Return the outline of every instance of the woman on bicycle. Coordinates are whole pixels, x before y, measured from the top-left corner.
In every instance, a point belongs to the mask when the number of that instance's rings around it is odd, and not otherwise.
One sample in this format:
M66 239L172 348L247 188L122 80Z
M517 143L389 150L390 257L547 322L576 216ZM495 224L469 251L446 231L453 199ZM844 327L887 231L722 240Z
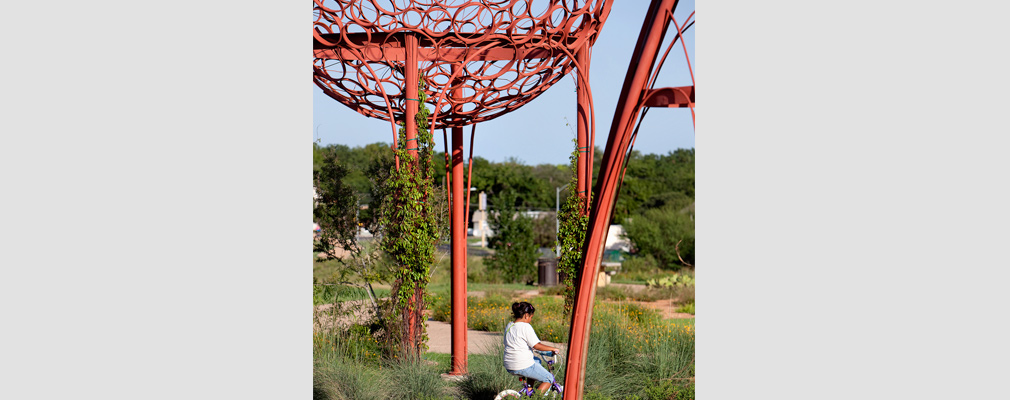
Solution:
M539 363L534 360L533 350L559 352L558 348L545 345L540 341L530 323L535 312L534 306L527 302L514 302L511 307L515 320L507 325L504 337L504 367L509 373L522 376L542 382L538 388L542 393L546 392L554 382L554 376Z

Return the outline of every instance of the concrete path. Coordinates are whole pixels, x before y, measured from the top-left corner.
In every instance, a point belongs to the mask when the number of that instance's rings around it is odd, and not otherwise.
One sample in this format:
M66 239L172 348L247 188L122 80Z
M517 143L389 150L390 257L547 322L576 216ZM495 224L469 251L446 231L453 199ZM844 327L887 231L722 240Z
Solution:
M502 335L499 333L480 331L469 329L467 332L467 354L493 354L502 351ZM429 353L444 353L451 354L451 324L429 319L426 323L427 328ZM544 341L544 343L564 350L565 346L562 344Z
M497 353L502 345L502 334L473 330L471 329L467 331L467 353L472 354L492 354ZM451 324L439 321L429 319L426 323L427 328L429 352L434 353L451 353Z

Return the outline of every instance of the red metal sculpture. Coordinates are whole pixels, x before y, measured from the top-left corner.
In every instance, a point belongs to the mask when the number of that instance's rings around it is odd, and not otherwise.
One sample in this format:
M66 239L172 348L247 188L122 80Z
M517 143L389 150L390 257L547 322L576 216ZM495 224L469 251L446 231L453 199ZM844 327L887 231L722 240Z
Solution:
M452 373L459 374L466 372L466 259L462 127L497 117L526 104L574 69L577 73L580 145L588 149L592 139L592 103L588 80L589 52L609 12L610 4L608 0L505 0L493 1L409 0L314 0L314 82L329 96L364 115L389 120L393 129L393 143L397 145L395 121L405 121L407 141L416 137L416 127L412 117L418 107L417 83L422 75L426 83L432 128L452 128L452 146L449 170L451 180L452 318ZM580 159L579 168L590 179L591 151Z

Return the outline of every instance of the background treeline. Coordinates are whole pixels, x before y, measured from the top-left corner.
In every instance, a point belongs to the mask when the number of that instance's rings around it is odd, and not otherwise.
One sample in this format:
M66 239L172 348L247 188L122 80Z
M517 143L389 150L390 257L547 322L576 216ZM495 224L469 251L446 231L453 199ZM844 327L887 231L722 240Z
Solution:
M611 224L623 224L636 251L650 267L673 268L692 265L694 261L694 149L679 149L662 155L634 151L630 154ZM508 198L516 210L554 211L556 189L568 183L570 171L567 164L543 164L532 166L513 158L498 163L479 157L474 157L471 186L477 188L470 196L471 212L477 210L478 192L487 192L489 207L498 199ZM344 181L356 191L363 206L373 202L371 177L378 171L387 170L393 161L389 143L377 143L352 148L345 145L333 145L321 146L314 143L314 168L318 169L326 153L332 153L349 169ZM554 247L554 217L535 222L536 242L542 247ZM446 171L443 152L435 152L435 189L444 191ZM603 155L601 149L596 148L593 168L595 185ZM573 188L569 187L561 191L561 202ZM469 166L464 165L464 175Z

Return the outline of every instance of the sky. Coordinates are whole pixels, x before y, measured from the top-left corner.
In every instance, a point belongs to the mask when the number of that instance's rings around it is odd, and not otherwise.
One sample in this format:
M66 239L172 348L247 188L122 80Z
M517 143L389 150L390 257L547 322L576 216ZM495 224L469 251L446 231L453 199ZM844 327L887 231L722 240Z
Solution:
M575 129L576 99L574 78L571 72L538 97L520 108L492 120L477 124L473 149L474 155L499 162L513 157L528 165L548 164L567 164ZM601 150L605 147L617 102L649 3L645 1L621 1L613 5L609 16L593 48L590 73L590 80L596 117L595 143ZM393 133L389 122L361 115L324 94L313 82L313 138L323 145L341 144L353 147L378 142L392 143ZM634 149L644 153L666 154L680 148L695 148L695 136L690 109L659 108L651 110L643 120ZM683 47L679 43L671 50L654 87L691 86L692 79L685 60ZM681 25L695 8L694 0L681 1L675 16ZM694 26L685 33L688 54L694 68ZM464 151L469 153L471 125L464 128ZM671 24L660 52L664 51L674 36L675 29ZM434 134L437 150L445 148L440 130Z

